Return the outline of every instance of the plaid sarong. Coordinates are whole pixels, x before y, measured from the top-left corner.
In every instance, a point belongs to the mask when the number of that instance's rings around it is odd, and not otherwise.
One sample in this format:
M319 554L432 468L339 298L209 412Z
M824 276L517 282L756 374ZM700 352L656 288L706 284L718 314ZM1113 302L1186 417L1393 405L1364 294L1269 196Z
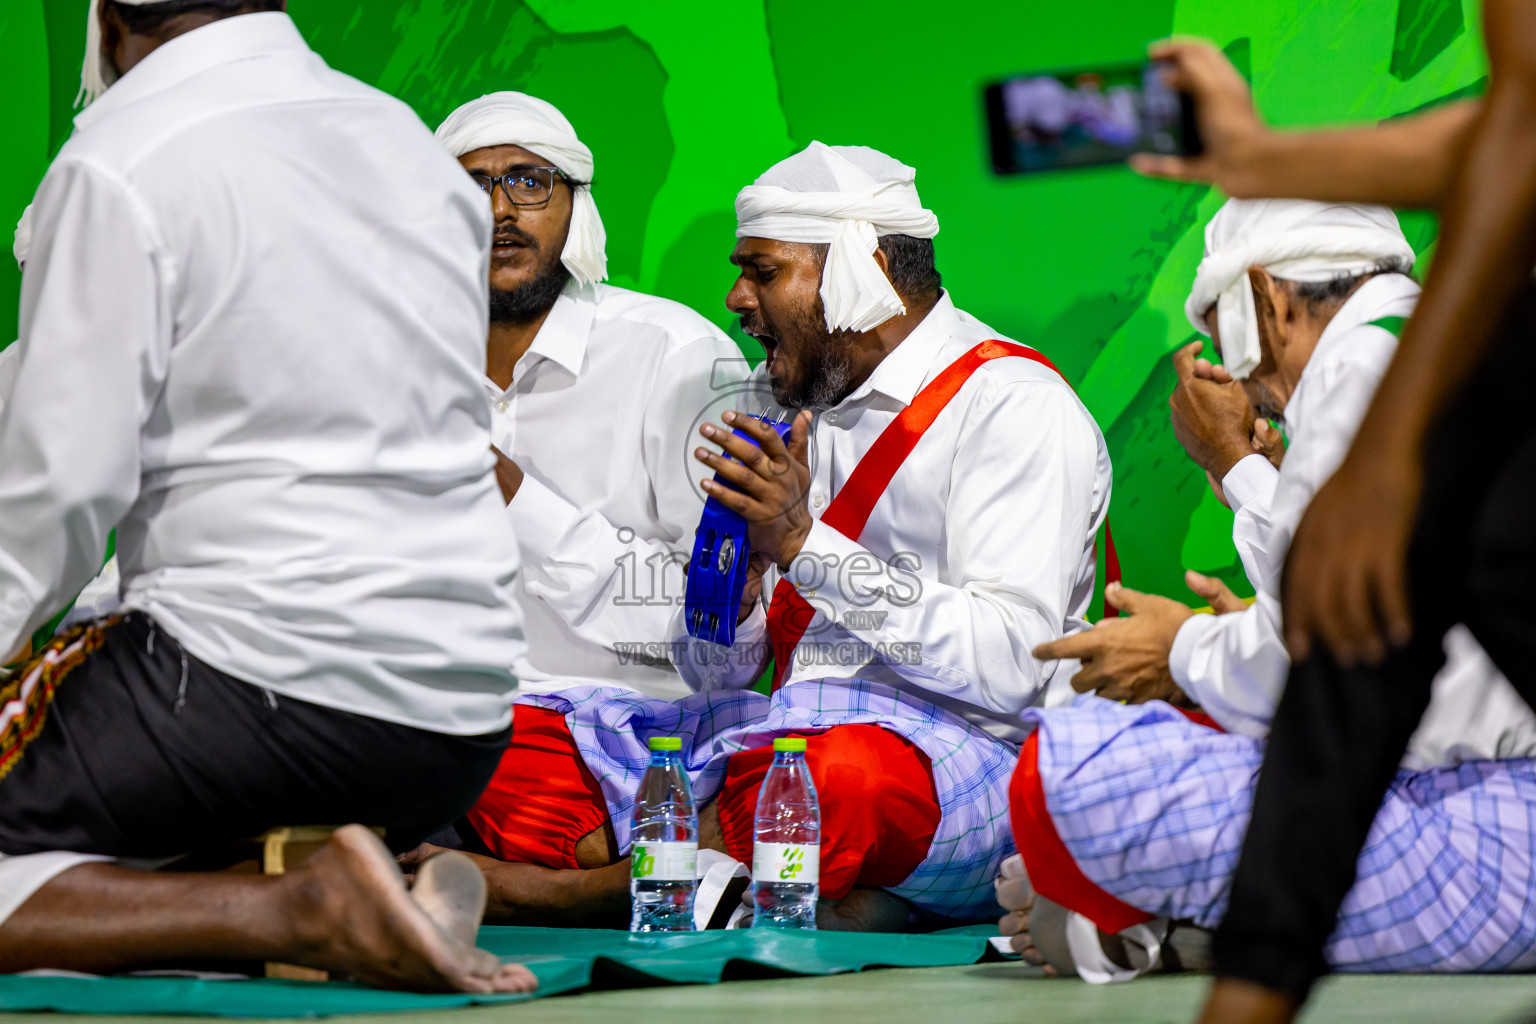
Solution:
M880 684L853 680L797 681L769 697L750 691L712 691L669 702L610 687L578 687L555 693L522 697L517 701L562 711L586 764L602 788L621 852L629 849L634 795L650 757L647 744L653 734L682 737L682 758L699 805L718 794L731 754L768 745L776 737L858 723L880 725L912 743L930 757L941 816L929 855L903 884L888 889L928 913L965 920L991 919L998 913L991 883L1014 848L1007 815L1007 787L1019 749L929 703Z
M1124 902L1148 912L1215 928L1224 913L1249 816L1254 782L1263 758L1263 743L1196 725L1163 703L1127 706L1087 695L1068 708L1030 710L1025 717L1039 722L1038 767L1051 819L1073 859L1092 882ZM1343 905L1326 953L1335 970L1362 972L1481 972L1526 970L1536 966L1536 761L1520 759L1466 763L1448 769L1397 773L1360 854L1356 880Z

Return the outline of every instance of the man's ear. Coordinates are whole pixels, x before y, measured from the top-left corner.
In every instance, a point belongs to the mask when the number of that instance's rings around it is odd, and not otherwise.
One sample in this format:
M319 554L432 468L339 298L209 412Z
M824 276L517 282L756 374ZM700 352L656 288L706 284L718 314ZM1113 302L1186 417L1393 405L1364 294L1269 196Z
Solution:
M119 18L113 5L103 0L95 0L98 6L98 12L101 29L101 57L115 69L118 65L116 54L123 41L126 27Z
M878 245L872 256L889 281L890 278L889 263L886 253Z
M1296 306L1285 286L1260 266L1250 266L1247 271L1253 293L1258 330L1261 342L1271 348L1271 357L1278 360L1280 353L1289 343L1295 323Z

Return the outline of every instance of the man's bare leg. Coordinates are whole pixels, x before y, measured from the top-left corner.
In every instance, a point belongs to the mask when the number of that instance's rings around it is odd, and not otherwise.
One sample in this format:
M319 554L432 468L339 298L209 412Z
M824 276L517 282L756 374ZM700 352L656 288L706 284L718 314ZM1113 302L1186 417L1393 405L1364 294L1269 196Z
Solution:
M341 829L305 863L281 876L143 873L101 864L83 864L62 873L33 895L0 928L0 973L50 967L106 974L146 965L197 958L288 962L343 974L380 987L426 991L523 992L537 988L536 979L522 966L501 964L494 956L448 937L411 898L389 852L372 832L357 825Z
M509 862L477 854L463 853L483 874L487 890L484 916L487 923L553 927L628 927L630 911L630 863L628 858L618 859L611 828L606 825L580 840L576 849L577 869L557 869L534 864ZM420 866L445 851L427 843L399 858L406 870L424 871Z

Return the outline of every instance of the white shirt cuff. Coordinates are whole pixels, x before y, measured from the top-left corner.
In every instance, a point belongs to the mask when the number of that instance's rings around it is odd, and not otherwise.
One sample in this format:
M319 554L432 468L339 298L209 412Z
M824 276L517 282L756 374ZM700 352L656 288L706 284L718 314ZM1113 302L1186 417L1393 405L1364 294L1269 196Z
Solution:
M831 569L821 575L820 586L813 589L797 578L794 562L786 576L804 598L818 598L818 608L824 612L830 609L832 621L839 621L850 607L866 607L869 599L862 593L855 595L844 593L844 582L857 587L860 581L869 580L875 585L866 589L877 589L887 567L853 540L819 520L812 525L795 563L808 556ZM846 570L856 557L868 563L868 571L860 573L857 581Z
M1215 614L1201 613L1190 617L1180 626L1169 653L1169 663L1170 673L1174 680L1190 699L1200 704L1201 700L1194 682L1193 662L1196 650L1212 629L1216 628L1218 618Z
M552 489L526 472L514 498L507 507L522 561L527 565L537 565L547 558L580 517L582 511Z
M1255 453L1240 460L1230 469L1221 482L1223 492L1233 513L1238 512L1243 506L1272 494L1276 485L1278 471L1268 459L1262 455Z

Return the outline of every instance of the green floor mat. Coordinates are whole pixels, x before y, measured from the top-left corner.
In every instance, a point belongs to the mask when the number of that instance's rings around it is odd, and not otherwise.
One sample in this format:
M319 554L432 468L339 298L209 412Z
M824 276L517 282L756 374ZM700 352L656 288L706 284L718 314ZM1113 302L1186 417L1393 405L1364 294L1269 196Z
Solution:
M480 945L507 960L525 964L540 977L540 997L583 989L719 982L733 978L846 973L872 967L923 967L971 964L984 958L990 928L980 927L926 935L905 935L741 930L630 937L629 933L604 930L486 927L480 932ZM515 996L423 995L382 991L351 984L266 980L213 981L182 978L0 976L0 1011L48 1010L84 1014L143 1014L278 1018L409 1011L423 1012L471 1005L515 1002L537 997Z

